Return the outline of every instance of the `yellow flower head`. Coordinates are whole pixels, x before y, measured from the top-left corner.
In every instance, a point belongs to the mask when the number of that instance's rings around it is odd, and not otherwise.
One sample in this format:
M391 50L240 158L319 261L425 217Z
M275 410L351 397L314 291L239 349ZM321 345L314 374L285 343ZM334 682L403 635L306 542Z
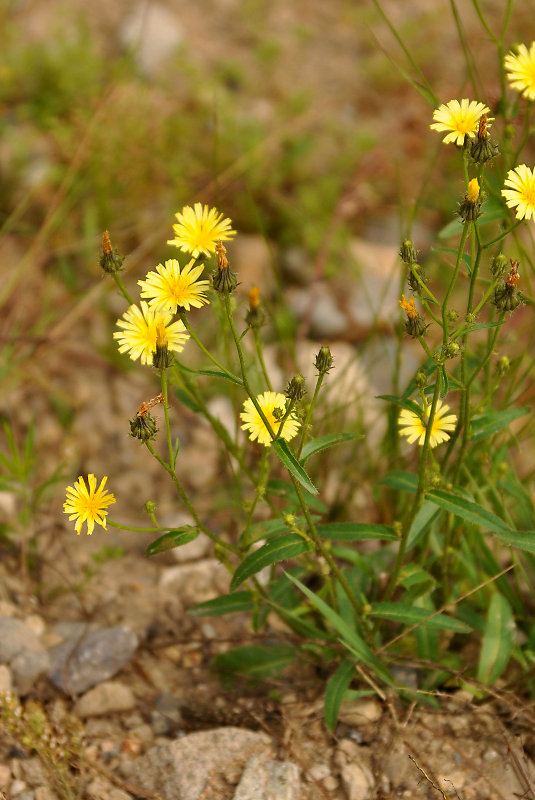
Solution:
M400 435L406 436L410 444L414 443L417 439L419 445L423 446L425 440L427 424L429 419L429 415L430 405L424 406L424 421L415 413L407 409L403 409L400 414L398 423L400 430ZM445 416L450 407L438 399L435 411L430 438L430 444L432 448L446 441L450 438L449 432L454 431L457 420L457 416L453 414Z
M239 414L244 424L240 428L249 432L250 441L257 441L267 447L271 446L273 438L250 398L243 403L243 411ZM271 391L267 391L255 398L274 434L278 433L282 417L284 416L287 400L284 394ZM300 424L292 411L285 421L280 435L284 440L289 441L295 437L298 431ZM276 409L281 416L275 416Z
M215 252L216 243L221 240L231 240L237 232L231 229L232 221L228 218L223 219L223 214L200 203L196 203L193 208L189 206L185 206L182 211L175 214L178 221L173 227L175 238L166 242L179 248L184 252L188 252L195 258L202 253L206 255Z
M453 142L460 146L464 145L465 135L473 139L477 131L480 117L491 110L482 103L462 98L460 104L458 100L451 100L447 104L443 104L433 112L434 123L430 125L431 129L448 133L442 140L447 144Z
M139 357L142 364L152 364L152 357L158 343L161 348L166 345L170 351L181 352L189 336L181 320L169 324L173 315L168 311L164 312L150 308L146 302L140 301L140 308L134 304L118 319L116 325L123 330L114 332L113 337L118 341L120 353L128 352L131 359L136 361Z
M76 520L75 531L79 536L83 522L87 522L87 534L91 536L95 523L106 529L107 507L116 502L114 495L104 489L107 479L107 475L103 478L97 490L97 482L94 474L88 474L88 489L82 476L75 482L74 487L70 486L66 487L66 501L63 505L64 513L69 514L69 521Z
M469 181L468 188L466 196L466 200L473 203L477 201L480 191L480 187L477 178L473 178L473 179Z
M531 101L535 100L535 42L533 42L528 50L524 44L520 44L516 47L517 52L511 52L506 55L504 60L509 82L513 88L521 92L522 96Z
M192 307L199 308L210 302L204 294L209 287L209 280L198 280L204 269L204 265L194 266L196 259L191 259L187 265L181 270L179 262L175 259L165 260L165 265L159 264L155 270L148 273L145 280L137 281L142 288L141 297L149 299L149 305L155 310L176 312L178 307L183 307L187 312Z
M408 302L402 293L402 298L399 302L400 307L405 311L409 319L413 319L418 316L418 312L415 306L415 301L413 296Z
M501 194L505 197L507 206L510 208L516 207L516 219L528 219L535 218L535 173L524 164L522 164L513 169L508 171L504 186L509 188L502 189Z

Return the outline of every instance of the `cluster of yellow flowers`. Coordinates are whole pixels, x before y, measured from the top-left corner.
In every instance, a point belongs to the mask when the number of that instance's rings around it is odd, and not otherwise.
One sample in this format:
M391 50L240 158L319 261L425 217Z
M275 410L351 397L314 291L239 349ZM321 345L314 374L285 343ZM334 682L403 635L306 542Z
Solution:
M179 309L199 308L210 302L206 295L210 282L201 278L205 265L196 263L198 256L214 254L220 241L232 239L236 233L231 226L231 221L216 210L197 202L193 207L187 206L176 214L177 222L173 227L175 237L167 242L192 256L190 260L183 268L176 259L170 259L147 273L145 280L138 281L141 289L139 306L133 303L117 322L118 331L113 334L118 343L119 351L144 364L152 364L157 346L166 346L169 351L181 352L189 336L182 320L173 319ZM293 412L285 416L283 426L280 421L284 415L287 401L284 394L268 391L256 397L256 405L250 397L244 403L240 416L243 422L242 429L248 431L250 439L269 447L275 434L288 441L296 436L300 424ZM92 535L95 523L106 529L107 507L116 502L115 497L104 488L107 480L106 475L97 488L97 478L89 473L86 483L82 476L71 486L66 489L67 498L63 508L70 521L75 521L75 531L80 534L83 523L87 522L87 534ZM258 304L258 289L254 295Z

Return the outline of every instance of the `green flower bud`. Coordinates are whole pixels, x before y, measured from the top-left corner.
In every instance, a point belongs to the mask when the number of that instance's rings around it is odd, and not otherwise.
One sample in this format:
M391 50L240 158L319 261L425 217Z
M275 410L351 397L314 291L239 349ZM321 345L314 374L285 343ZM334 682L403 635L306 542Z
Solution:
M285 392L286 397L291 400L296 401L301 400L307 391L304 378L300 373L291 379Z
M322 346L319 351L317 355L315 360L314 365L320 374L324 374L328 373L333 366L333 359L329 346Z
M417 262L418 255L418 251L416 250L412 241L407 239L402 242L400 249L399 254L402 260L406 264L413 264Z
M120 255L118 251L112 248L111 240L108 231L104 231L102 235L102 251L99 262L100 266L105 273L112 274L118 272L123 269L122 265L124 261L124 257Z
M139 439L142 443L154 439L158 430L158 428L155 420L149 412L143 415L138 415L129 421L130 427L130 436Z

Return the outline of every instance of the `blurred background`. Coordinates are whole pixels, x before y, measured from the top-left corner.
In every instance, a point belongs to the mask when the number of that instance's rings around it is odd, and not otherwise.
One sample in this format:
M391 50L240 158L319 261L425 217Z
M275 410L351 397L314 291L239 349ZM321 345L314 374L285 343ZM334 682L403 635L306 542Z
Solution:
M330 342L354 389L370 399L388 386L402 276L397 255L400 237L410 234L424 257L435 232L452 219L464 186L455 151L429 130L434 103L475 94L467 78L463 46L477 56L478 98L492 105L499 92L496 52L470 3L459 8L446 0L413 0L410 6L387 0L380 6L364 0L195 0L113 0L0 0L0 371L3 403L0 412L21 445L34 424L32 468L36 482L60 469L68 484L79 474L107 472L119 501L117 515L138 515L147 496L173 496L144 452L128 436L128 422L140 403L158 392L155 374L119 355L111 334L116 319L126 310L124 300L98 267L101 233L109 229L114 246L126 257L125 282L137 297L137 281L162 260L178 255L167 243L176 210L198 201L215 206L231 219L240 236L228 247L232 265L239 275L238 302L245 306L249 287L257 283L270 317L264 333L278 390L320 343ZM178 407L175 421L192 489L205 492L219 474L206 429L192 427L190 410ZM509 41L527 41L533 15L529 4L517 4L511 19ZM57 495L34 533L65 528ZM206 341L216 341L217 319L201 311L190 318ZM214 388L213 406L231 427L236 413L228 398L218 397ZM503 0L488 0L482 4L488 20L501 24ZM4 492L0 514L7 519L17 508ZM408 346L407 375L411 376L421 357ZM409 213L417 198L420 204L414 224ZM423 89L420 95L406 79L407 75ZM184 360L198 359L192 346Z

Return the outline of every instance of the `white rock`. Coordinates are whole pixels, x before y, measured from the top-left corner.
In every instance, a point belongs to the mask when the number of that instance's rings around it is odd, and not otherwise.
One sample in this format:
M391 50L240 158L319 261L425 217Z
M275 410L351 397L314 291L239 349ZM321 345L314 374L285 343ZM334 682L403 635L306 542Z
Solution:
M376 721L382 716L382 708L378 701L373 698L365 698L357 700L342 703L340 708L338 717L339 721L357 728Z
M12 691L12 677L10 669L5 664L0 664L0 694Z
M273 757L271 738L264 734L233 727L225 727L211 730L195 732L165 745L153 748L135 762L135 767L129 779L134 785L138 784L146 791L159 793L164 800L198 800L203 794L208 797L214 781L220 779L231 784L238 784L245 765L252 756L257 755L262 761Z
M348 800L371 800L372 794L374 790L374 780L371 771L364 765L360 765L356 763L349 763L342 768L341 773L341 777L344 788L347 794Z
M27 789L27 782L17 779L12 782L10 789L11 795L13 798L19 795Z
M136 701L131 689L127 686L119 682L109 681L100 684L86 692L76 703L73 710L75 714L81 717L91 717L104 715L109 713L131 711L136 705Z
M0 791L7 792L9 788L11 783L12 777L11 771L8 765L4 764L0 764Z
M179 21L176 15L165 6L157 2L146 3L140 2L133 7L123 23L120 33L120 38L123 44L133 50L135 59L141 71L147 75L154 75L163 64L173 55L184 40L184 35Z
M230 575L217 559L205 559L199 562L170 567L163 570L160 580L160 588L169 589L179 594L185 604L201 602L229 591Z

